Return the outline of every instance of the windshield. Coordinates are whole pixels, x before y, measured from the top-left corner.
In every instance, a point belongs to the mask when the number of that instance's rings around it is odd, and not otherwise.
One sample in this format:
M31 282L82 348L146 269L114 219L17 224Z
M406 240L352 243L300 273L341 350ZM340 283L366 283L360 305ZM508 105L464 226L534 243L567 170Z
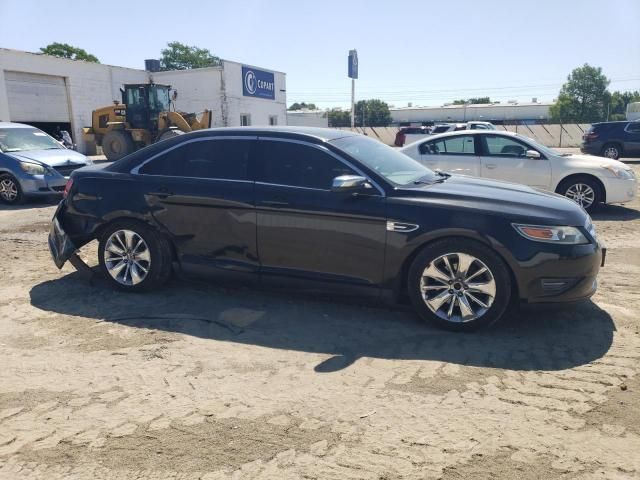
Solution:
M0 129L0 151L7 153L14 152L36 150L59 149L65 148L50 136L38 129L34 128L7 128L5 129Z
M388 146L377 140L362 136L348 136L331 141L331 143L350 155L395 185L409 185L420 180L426 182L435 181L439 178L433 171L400 152Z
M169 91L167 87L161 86L152 86L149 91L149 104L152 109L158 111L169 111Z

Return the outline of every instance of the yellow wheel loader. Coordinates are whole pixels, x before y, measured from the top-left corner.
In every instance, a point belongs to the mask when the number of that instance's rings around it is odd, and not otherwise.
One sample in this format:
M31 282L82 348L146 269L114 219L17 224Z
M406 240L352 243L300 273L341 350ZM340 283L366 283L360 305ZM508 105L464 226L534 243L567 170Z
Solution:
M97 109L92 112L92 127L82 129L86 135L93 135L97 145L101 146L107 159L113 161L147 145L188 132L211 127L211 110L206 110L200 114L171 111L170 85L151 84L126 84L122 90L122 103L115 101L113 105ZM174 92L174 100L178 92Z

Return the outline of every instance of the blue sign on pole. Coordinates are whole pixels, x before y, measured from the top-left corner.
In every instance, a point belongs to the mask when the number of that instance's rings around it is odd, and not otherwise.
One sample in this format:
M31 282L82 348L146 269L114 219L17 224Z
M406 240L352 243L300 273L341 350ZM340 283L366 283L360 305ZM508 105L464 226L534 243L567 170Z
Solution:
M247 96L273 100L275 99L275 86L274 75L272 72L268 72L249 67L243 66L242 69L243 95Z
M348 77L354 79L358 79L358 62L357 51L354 49L349 51L348 62Z

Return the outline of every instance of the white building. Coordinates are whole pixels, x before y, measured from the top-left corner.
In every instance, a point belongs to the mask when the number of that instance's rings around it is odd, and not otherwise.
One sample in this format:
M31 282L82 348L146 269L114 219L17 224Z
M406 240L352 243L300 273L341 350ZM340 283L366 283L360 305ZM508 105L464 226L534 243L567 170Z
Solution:
M80 151L85 152L88 148L82 136L82 128L91 125L91 111L121 99L120 89L124 83L146 83L150 81L170 85L178 91L176 103L177 110L189 112L200 112L207 108L213 112L212 126L269 125L286 125L286 77L284 73L224 60L220 66L200 69L160 72L153 73L148 71L65 59L20 51L0 48L0 121L11 121L32 124L49 131L56 126L70 130Z
M549 120L549 108L554 103L530 102L523 103L511 102L506 103L454 105L447 105L439 107L415 107L389 108L393 124L432 122L462 122L474 120L507 123L515 120L529 122Z
M319 110L296 110L294 111L287 111L287 125L296 126L322 127L327 128L328 126L328 112Z

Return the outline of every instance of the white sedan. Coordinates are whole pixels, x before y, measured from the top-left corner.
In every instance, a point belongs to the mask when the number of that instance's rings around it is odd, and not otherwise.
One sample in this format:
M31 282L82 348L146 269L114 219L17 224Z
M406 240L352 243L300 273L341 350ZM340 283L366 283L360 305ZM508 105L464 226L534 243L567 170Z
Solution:
M623 203L633 200L637 191L637 180L632 169L620 161L595 156L562 154L529 138L512 132L484 131L446 132L402 147L402 152L434 170L519 183L559 193L575 201L588 212L600 203Z

